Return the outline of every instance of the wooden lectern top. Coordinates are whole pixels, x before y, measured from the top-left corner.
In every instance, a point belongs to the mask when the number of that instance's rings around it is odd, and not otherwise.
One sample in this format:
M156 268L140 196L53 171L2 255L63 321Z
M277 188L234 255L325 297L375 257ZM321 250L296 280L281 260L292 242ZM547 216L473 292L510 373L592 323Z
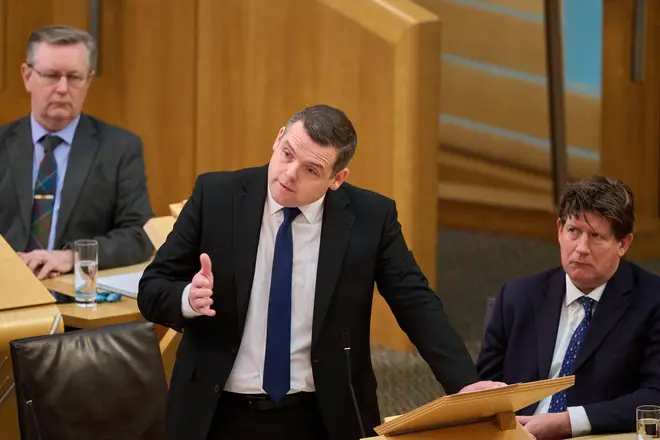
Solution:
M150 219L143 227L153 245L156 250L160 248L173 228L176 218L173 216L165 216L161 217L155 217Z
M0 234L0 311L55 303L55 299L16 254L3 237Z
M494 421L498 414L515 412L521 409L574 385L575 380L574 376L510 385L504 387L480 391L445 396L378 426L374 430L381 436L393 436L421 431L434 430L489 421Z
M184 206L187 201L187 199L177 203L173 203L169 205L170 211L173 217L178 218L179 215Z

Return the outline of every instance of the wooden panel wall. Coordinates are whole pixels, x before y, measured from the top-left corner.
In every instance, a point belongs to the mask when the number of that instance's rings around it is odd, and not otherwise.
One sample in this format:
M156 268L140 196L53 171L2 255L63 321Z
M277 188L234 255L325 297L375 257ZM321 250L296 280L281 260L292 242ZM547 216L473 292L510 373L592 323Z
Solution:
M350 182L395 198L408 243L429 279L435 279L436 198L435 194L436 170L434 160L438 143L439 26L435 16L407 0L390 0L386 2L343 0L283 0L276 2L253 0L199 0L198 33L197 172L261 165L269 160L277 132L290 116L307 105L325 103L343 109L355 124L359 140L356 155L351 165ZM394 324L389 312L377 295L374 317L376 341L393 347L408 348L409 343Z
M448 154L462 154L488 164L505 165L509 171L503 169L506 179L493 179L492 185L504 188L521 170L550 180L551 171L544 29L542 0L492 0L476 2L460 0L414 0L419 4L437 15L443 24L440 102L442 116L440 129L441 149ZM589 95L577 87L566 92L567 130L567 144L580 150L569 152L569 176L574 179L590 176L599 170L600 132L600 98L591 91ZM450 181L440 174L441 183L447 181L470 184L478 169L474 168L461 176L455 168ZM452 164L439 162L439 167L450 171ZM549 192L543 196L545 205L551 197Z
M660 1L647 1L647 29L645 37L645 58L644 81L632 82L631 75L633 12L634 0L604 0L603 65L603 96L602 155L601 168L603 173L623 180L630 185L636 196L636 215L639 232L652 232L658 229L660 186L660 6ZM633 243L631 251L643 243ZM654 255L660 255L660 251L656 250Z
M502 13L485 7L479 7L450 0L415 0L421 5L436 14L446 25L443 29L443 51L452 54L498 66L502 66L535 75L544 76L546 67L544 50L544 37L542 22ZM511 8L512 5L497 5ZM514 4L512 9L517 9Z

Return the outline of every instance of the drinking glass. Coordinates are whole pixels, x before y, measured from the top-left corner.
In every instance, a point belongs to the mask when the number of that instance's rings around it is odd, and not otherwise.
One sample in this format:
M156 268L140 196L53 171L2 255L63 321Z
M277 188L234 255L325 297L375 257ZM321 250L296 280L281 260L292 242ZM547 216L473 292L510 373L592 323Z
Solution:
M659 432L660 424L660 406L649 405L638 406L636 413L637 425L637 440L657 439L660 438Z
M74 242L74 261L75 283L75 301L78 306L83 307L95 307L97 302L98 241L86 239L84 240L78 240Z

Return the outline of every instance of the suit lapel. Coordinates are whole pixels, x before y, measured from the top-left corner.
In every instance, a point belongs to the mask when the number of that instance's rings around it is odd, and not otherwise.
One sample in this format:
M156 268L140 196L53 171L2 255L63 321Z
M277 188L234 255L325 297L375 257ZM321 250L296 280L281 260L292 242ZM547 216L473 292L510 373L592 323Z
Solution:
M344 259L344 254L346 250L354 220L354 214L347 208L350 202L341 188L335 191L328 191L325 202L321 235L314 304L312 338L312 348L319 335L331 301Z
M629 306L629 298L628 294L632 291L633 285L633 277L631 268L629 263L621 261L619 267L613 277L609 280L601 298L597 305L591 322L589 326L583 343L578 353L573 369L573 371L577 370L594 352L623 316Z
M29 236L31 221L32 195L33 190L32 183L34 151L34 146L32 139L29 116L26 118L22 118L18 126L14 130L15 135L8 140L7 151L10 164L10 170L19 204L20 216L26 231Z
M560 318L562 304L565 294L565 271L559 270L550 277L547 283L544 292L540 295L535 307L535 315L537 342L538 366L539 379L542 380L548 378L556 341L557 334Z
M238 334L242 335L248 308L254 275L264 207L267 191L267 167L265 167L258 177L244 183L243 191L234 196L234 241L233 245L235 266L237 301Z
M99 144L98 140L94 135L96 131L92 124L91 120L82 114L75 134L69 156L66 173L61 194L61 198L57 224L56 238L55 242L57 246L63 236L79 195L83 187L88 175L97 152Z

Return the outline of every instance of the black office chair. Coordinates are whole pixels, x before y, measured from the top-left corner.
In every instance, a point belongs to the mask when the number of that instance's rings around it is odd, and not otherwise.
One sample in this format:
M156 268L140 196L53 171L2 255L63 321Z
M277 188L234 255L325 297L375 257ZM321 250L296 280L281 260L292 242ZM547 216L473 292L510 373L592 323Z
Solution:
M165 408L167 396L167 387L155 325L149 322L140 321L131 323L11 341L10 347L13 364L21 434L22 440L81 440L86 439L123 440L156 440L165 438Z

